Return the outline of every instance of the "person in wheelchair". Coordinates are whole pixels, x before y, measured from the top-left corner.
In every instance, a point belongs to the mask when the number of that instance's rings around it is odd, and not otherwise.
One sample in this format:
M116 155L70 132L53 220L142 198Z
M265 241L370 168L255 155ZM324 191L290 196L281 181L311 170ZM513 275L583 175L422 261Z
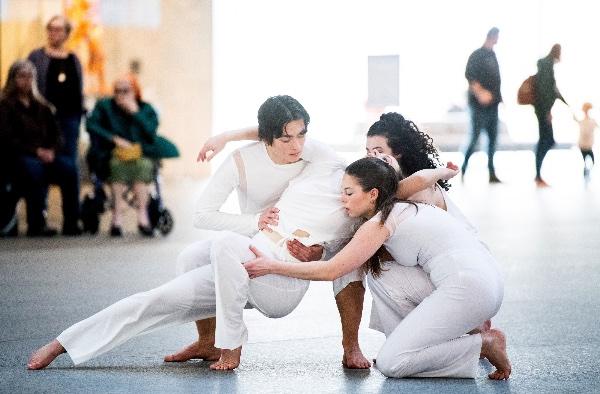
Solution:
M159 138L156 133L159 123L157 113L151 105L143 101L137 83L128 75L115 80L113 87L113 96L101 99L96 104L86 123L87 130L90 135L91 143L88 159L91 171L101 180L110 183L113 200L110 235L116 237L122 236L123 213L127 206L126 194L130 187L133 193L140 235L151 237L154 233L154 227L150 219L148 207L150 200L149 184L154 180L156 162L150 153Z

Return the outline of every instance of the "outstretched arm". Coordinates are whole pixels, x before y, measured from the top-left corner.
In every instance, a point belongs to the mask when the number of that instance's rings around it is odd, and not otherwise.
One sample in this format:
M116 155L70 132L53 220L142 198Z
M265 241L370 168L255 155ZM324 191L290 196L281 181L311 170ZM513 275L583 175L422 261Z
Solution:
M447 180L457 175L459 171L458 166L451 162L447 162L447 167L440 167L433 169L426 169L418 171L406 178L400 181L398 190L397 197L403 200L408 199L415 194L432 186L440 179Z
M267 258L256 249L250 246L257 258L244 264L249 276L253 278L268 274L276 274L303 279L312 280L331 281L358 268L374 254L390 235L389 230L377 221L368 221L361 226L352 239L344 248L331 259L327 261L316 261L304 263L291 263Z
M252 127L234 130L221 133L211 137L204 143L197 157L197 161L209 161L218 153L223 149L228 142L248 140L258 140L258 127L254 126Z

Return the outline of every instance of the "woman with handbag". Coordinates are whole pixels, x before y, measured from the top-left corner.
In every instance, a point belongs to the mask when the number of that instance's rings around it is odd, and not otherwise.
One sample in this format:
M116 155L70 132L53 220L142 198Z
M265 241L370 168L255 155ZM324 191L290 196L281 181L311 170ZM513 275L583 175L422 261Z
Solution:
M157 137L158 119L156 112L151 105L141 100L139 89L130 77L123 77L116 80L114 84L113 96L99 100L87 121L86 127L92 139L91 156L104 158L96 164L106 167L107 181L110 183L114 202L113 207L110 235L115 237L122 236L122 216L127 204L124 198L128 185L131 185L135 199L139 233L145 236L153 236L153 230L150 224L147 209L149 195L148 184L152 182L154 163L150 158L144 156L144 147L152 145Z
M551 110L556 99L566 102L557 87L554 75L554 64L560 62L561 52L561 48L560 44L554 44L547 56L538 60L537 65L537 73L535 79L535 98L533 103L539 127L539 139L536 148L535 156L536 172L535 182L538 187L546 187L549 185L541 178L541 169L543 161L547 153L555 144L553 133Z

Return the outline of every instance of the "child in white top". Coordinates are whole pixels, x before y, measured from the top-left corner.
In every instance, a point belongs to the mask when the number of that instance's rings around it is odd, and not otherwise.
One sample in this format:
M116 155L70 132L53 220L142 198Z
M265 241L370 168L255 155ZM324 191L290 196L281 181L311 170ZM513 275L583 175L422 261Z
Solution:
M592 150L594 141L594 132L598 125L595 119L589 116L589 112L592 108L592 104L587 102L582 105L582 110L584 114L584 118L580 120L576 118L574 119L578 122L580 129L580 133L578 143L584 162L584 176L587 177L594 163L594 155ZM589 157L590 161L589 166L587 159Z

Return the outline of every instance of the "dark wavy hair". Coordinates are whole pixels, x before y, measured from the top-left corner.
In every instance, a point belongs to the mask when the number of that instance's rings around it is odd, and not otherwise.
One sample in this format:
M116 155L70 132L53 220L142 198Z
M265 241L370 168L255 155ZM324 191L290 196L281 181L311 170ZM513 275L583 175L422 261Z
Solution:
M382 114L380 119L371 126L368 131L367 137L378 136L386 138L388 145L392 150L393 154L398 160L402 173L406 176L411 175L417 171L425 169L432 169L442 166L437 148L434 147L432 138L427 134L419 130L415 123L406 119L401 115L394 112ZM438 184L448 192L450 185L447 180L439 180Z
M283 134L285 127L289 122L302 119L304 121L307 131L310 118L306 110L297 100L290 96L286 95L281 95L268 98L260 107L258 113L258 132L259 140L263 141L271 146L275 138L280 138Z
M408 202L418 208L416 204L410 201L405 201L401 200L396 197L398 188L399 176L393 168L382 160L372 157L367 157L358 160L352 163L346 168L345 173L350 176L354 177L364 192L368 192L373 189L378 189L378 196L375 203L375 208L377 212L381 212L380 226L384 224L396 202ZM363 267L366 272L370 272L377 278L382 272L382 264L377 253L367 261Z

